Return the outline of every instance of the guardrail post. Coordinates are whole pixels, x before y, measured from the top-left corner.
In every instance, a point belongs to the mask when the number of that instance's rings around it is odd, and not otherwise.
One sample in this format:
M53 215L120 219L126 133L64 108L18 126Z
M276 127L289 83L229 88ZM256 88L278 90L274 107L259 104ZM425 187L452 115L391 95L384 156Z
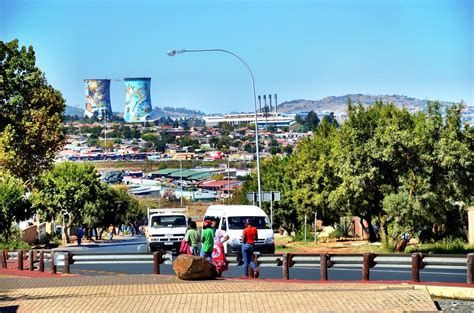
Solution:
M31 249L28 253L29 265L29 269L30 271L34 271L34 251L32 250Z
M374 262L375 254L371 253L364 253L363 256L363 261L362 280L365 281L369 281L370 279L370 268L374 266Z
M55 263L55 253L56 252L52 251L50 253L50 272L51 274L55 274L57 273L57 269Z
M7 253L9 253L5 250L2 250L1 253L1 258L0 260L2 264L1 263L2 268L6 269L7 267Z
M421 253L414 253L410 256L412 256L412 281L415 282L420 282L420 269L422 261L422 257Z
M323 281L327 281L328 279L328 269L327 271L328 265L329 255L327 254L321 254L320 257L320 280Z
M468 254L467 255L467 283L469 284L473 284L474 282L474 253L470 253Z
M23 250L19 250L18 252L18 256L17 263L18 270L23 270L23 256L24 252Z
M160 264L163 263L162 254L162 252L161 251L157 251L153 253L154 272L155 273L153 274L160 275Z
M64 257L64 273L66 274L70 274L70 269L71 253L69 252L65 252Z
M40 272L44 272L44 250L41 250L39 256L39 270Z
M289 269L292 265L292 261L293 255L290 253L285 253L283 256L283 277L285 279L290 279Z

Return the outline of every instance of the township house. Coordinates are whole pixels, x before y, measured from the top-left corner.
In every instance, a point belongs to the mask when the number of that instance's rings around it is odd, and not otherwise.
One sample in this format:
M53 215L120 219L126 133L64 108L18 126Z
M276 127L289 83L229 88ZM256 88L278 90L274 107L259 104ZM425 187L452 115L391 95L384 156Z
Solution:
M227 194L231 194L229 193L241 187L243 182L238 180L211 180L209 181L204 181L200 183L199 182L198 188L199 187L205 190L216 191L221 193L222 195Z

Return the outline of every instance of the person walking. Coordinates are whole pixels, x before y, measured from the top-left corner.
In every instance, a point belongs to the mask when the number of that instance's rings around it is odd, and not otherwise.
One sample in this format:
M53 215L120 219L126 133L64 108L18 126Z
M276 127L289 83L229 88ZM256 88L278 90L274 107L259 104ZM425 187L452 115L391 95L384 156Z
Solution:
M204 257L211 261L213 248L214 246L214 232L212 229L212 222L209 220L205 220L203 224L203 228L202 237L201 241L202 243L200 254L201 257Z
M218 223L215 221L212 222L212 227L215 233L214 242L214 246L212 256L212 262L216 267L217 272L219 277L221 277L223 272L228 270L228 263L225 255L223 243L229 239L229 235L225 234L224 230L220 229Z
M114 231L115 231L113 224L110 224L109 228L108 229L109 236L109 240L112 240L114 235Z
M83 226L79 226L76 231L77 241L78 245L81 245L81 242L84 235L84 231L82 227Z
M191 249L191 254L197 256L199 256L199 249L198 245L199 241L199 233L197 229L197 226L195 221L191 221L189 224L189 228L186 232L184 240L185 240L190 247Z
M244 263L244 276L241 277L244 279L249 279L248 271L248 267L249 263L254 273L254 278L259 278L259 270L257 266L253 260L253 254L255 241L257 240L258 236L257 228L252 226L252 222L251 219L245 219L244 222L245 227L243 231L241 239L242 239L242 255Z

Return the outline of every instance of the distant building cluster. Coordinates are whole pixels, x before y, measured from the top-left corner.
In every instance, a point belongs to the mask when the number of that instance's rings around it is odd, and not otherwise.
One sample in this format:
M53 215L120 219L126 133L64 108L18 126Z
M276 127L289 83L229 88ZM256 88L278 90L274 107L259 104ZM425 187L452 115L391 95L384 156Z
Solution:
M215 115L204 116L203 118L206 123L206 126L211 127L216 127L222 123L226 123L232 126L255 124L255 113L243 113L239 114L235 114ZM257 113L258 128L265 128L269 126L278 127L289 127L295 122L295 118L296 114L292 113L287 114L283 113L270 112L266 113Z

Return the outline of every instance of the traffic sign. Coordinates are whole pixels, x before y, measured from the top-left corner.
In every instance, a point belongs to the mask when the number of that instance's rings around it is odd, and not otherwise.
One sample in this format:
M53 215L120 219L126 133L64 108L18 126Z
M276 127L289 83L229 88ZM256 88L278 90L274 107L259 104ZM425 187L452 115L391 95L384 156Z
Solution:
M261 198L262 202L267 202L280 201L280 192L275 192L271 191L269 192L262 192L261 194ZM257 202L258 200L258 192L249 192L245 194L249 202Z

